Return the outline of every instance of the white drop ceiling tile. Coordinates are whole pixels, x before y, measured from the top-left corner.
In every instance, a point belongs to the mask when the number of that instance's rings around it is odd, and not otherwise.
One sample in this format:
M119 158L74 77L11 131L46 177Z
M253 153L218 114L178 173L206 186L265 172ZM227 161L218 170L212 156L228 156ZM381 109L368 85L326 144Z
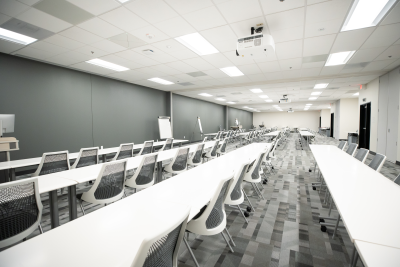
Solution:
M180 74L174 75L176 83L177 82L192 82L192 83L197 80L197 79L193 77L186 74L187 73L182 73Z
M329 75L334 75L339 74L344 67L344 65L340 65L338 66L331 66L323 67L321 72L320 75L320 76Z
M331 53L341 52L346 51L353 51L358 50L361 46L368 38L375 29L376 28L365 28L367 29L362 29L350 31L342 32L338 34L332 48Z
M236 55L236 51L231 51L223 53L228 60L232 62L235 66L246 65L251 64L255 64L254 57L250 56L244 57L238 56Z
M303 39L303 26L299 27L297 27L284 29L278 30L271 30L271 34L273 37L275 42L277 43L289 41L294 40Z
M170 55L179 60L183 60L193 58L198 57L198 55L190 50L185 48L186 49L178 51L170 52L169 53Z
M127 70L129 71L117 72L113 73L108 76L110 76L116 78L125 80L130 81L136 81L150 78L152 78L147 76L149 75L140 72L136 70Z
M239 0L233 0L217 4L217 7L228 22L229 23L245 20L256 17L262 16L262 12L260 8L258 0L245 0L247 1Z
M166 53L169 53L187 49L187 48L177 41L174 39L172 38L170 39L154 43L152 43L152 46L161 50Z
M85 44L71 39L66 37L59 34L56 34L44 40L46 41L45 42L60 46L71 50L84 46Z
M179 60L169 54L163 53L159 53L154 56L148 56L148 58L153 59L158 62L161 63L166 63L178 61Z
M69 23L41 11L34 8L30 8L30 9L18 15L16 18L34 25L45 29L56 33L72 26L73 25Z
M325 65L325 61L321 61L319 62L303 63L302 64L302 69L313 68L318 68L318 67L320 68L324 66Z
M200 34L210 42L218 42L222 40L230 41L236 44L237 40L237 36L236 35L228 25L224 25L226 26L222 26L211 29L205 30L200 32Z
M125 59L117 56L115 55L110 54L105 56L104 56L99 59L101 59L106 61L111 62L115 64L121 65L125 67L127 67L123 65L129 61Z
M300 78L301 76L301 70L291 70L287 71L282 71L281 73L281 77L279 78L284 79L291 79Z
M103 20L96 17L80 24L77 26L87 31L95 34L104 38L108 38L122 33L124 32L120 29Z
M383 26L379 26L371 35L363 45L361 49L371 48L375 47L390 46L400 38L400 23L396 23L398 24L392 24Z
M137 0L128 2L125 6L133 12L145 20L153 24L159 22L179 16L179 14L177 13L162 0Z
M180 14L184 14L192 12L201 9L211 6L213 6L213 2L210 0L200 0L202 1L194 0L166 0L164 1L168 4L176 11Z
M54 54L55 55L67 52L69 49L56 45L43 41L38 41L31 44L30 47L41 50L49 52Z
M265 74L267 80L280 80L282 77L282 72L270 72Z
M389 47L374 47L376 48L372 48L357 50L353 56L351 58L348 63L349 64L360 63L365 62L369 62L374 60L379 55Z
M330 0L305 0L307 1L307 5L310 5L318 3L328 1L332 1Z
M302 7L305 5L305 0L290 1L286 1L282 2L274 0L260 0L261 5L265 14L269 14L274 13L285 11Z
M131 31L129 33L148 43L154 43L168 39L170 37L155 27L150 25L142 28ZM145 35L150 34L154 36L151 39L147 36Z
M61 35L82 43L89 44L101 41L103 39L102 38L96 35L82 29L78 27L73 27L59 33Z
M360 72L363 68L352 68L350 69L342 69L340 73L341 74L356 73Z
M167 74L158 70L156 70L150 67L143 67L145 68L141 68L137 69L137 71L147 74L153 77L159 77L167 75Z
M321 36L317 37L309 38L304 39L304 44L303 57L317 55L329 54L329 52L335 39L336 35L337 34L333 34L331 35Z
M144 67L145 66L134 61L127 61L123 63L124 65L124 67L126 67L130 69L136 69Z
M362 70L363 72L372 71L376 71L381 70L388 66L396 61L396 59L389 59L391 60L387 60L375 61L370 63Z
M218 54L214 54L203 56L202 58L214 66L218 68L230 67L234 65L231 61L226 58L223 53L216 53Z
M204 82L212 86L216 86L223 85L223 82L222 82L217 79L211 79L213 80L208 80Z
M304 8L297 8L299 9L295 9L279 13L271 14L266 16L267 23L269 28L271 32L285 29L290 28L299 27L303 27L304 23Z
M302 69L301 73L301 77L314 77L319 76L320 73L322 69L321 67L319 68L310 68Z
M15 51L24 47L24 45L19 44L6 41L0 39L0 52L5 53L10 53Z
M64 53L48 58L47 61L62 65L68 66L72 64L74 64L85 61L89 60L92 58L90 56L74 51L69 51L65 53Z
M259 82L266 81L266 78L264 74L260 73L261 74L257 74L245 75L253 82Z
M18 55L22 55L28 57L44 60L57 54L53 52L36 49L29 46L17 51L15 54Z
M274 61L278 60L276 53L268 53L263 57L259 57L254 59L255 62L258 63L262 63L267 62Z
M223 53L224 52L231 52L235 54L236 54L236 50L237 48L235 40L234 42L227 40L220 40L222 41L215 42L211 42L211 43L218 51Z
M383 60L396 59L400 58L400 45L394 45L390 47L376 58L375 61Z
M149 26L149 23L148 23L144 20L126 8L124 7L120 7L104 14L100 16L100 18L109 23L125 31L129 32L142 27Z
M153 25L171 37L177 37L185 35L196 32L196 30L188 23L181 17L174 17L176 18L169 19Z
M212 28L221 26L226 24L225 20L221 15L215 6L212 6L207 8L199 10L183 15L184 19L188 21L196 30L200 31Z
M199 71L197 69L183 62L177 61L175 62L167 63L166 65L180 71L184 73L193 72Z
M88 45L77 48L77 49L73 50L76 51L92 57L90 58L96 58L104 56L110 53L107 52L92 46Z
M302 57L303 44L303 40L293 40L295 41L290 41L281 43L277 43L275 44L276 54L279 60L286 59Z
M398 23L400 22L400 3L399 1L386 17L380 24L381 25L385 25L389 24Z
M400 59L398 60L397 60L393 63L384 68L384 69L389 70L391 70L399 66L400 64Z
M183 60L181 61L201 71L210 70L215 69L215 67L200 57L196 57L198 58L195 58Z
M234 83L239 84L252 82L251 81L247 76L239 76L237 77L232 77L232 78L234 81Z
M291 70L300 69L302 65L302 58L295 58L293 59L280 60L279 62L280 64L281 70Z
M35 4L41 0L17 0L20 2L27 5L31 6Z
M305 38L319 36L331 34L340 32L341 27L343 22L343 19L336 19L334 20L322 21L314 23L306 23L305 28Z
M400 44L400 39L395 43L396 44Z
M265 25L267 25L264 17L260 16L262 17L251 18L246 20L233 23L230 24L230 26L233 30L238 38L247 36L251 35L251 27L253 27L258 24L263 24L264 28L263 33L268 33L269 32Z
M102 40L102 41L91 44L92 46L100 49L109 53L114 53L119 52L125 50L126 50L126 48L115 43L107 40Z
M327 21L331 20L340 19L344 20L348 10L350 6L353 1L351 0L337 0L335 1L328 1L313 5L308 6L307 9L306 19L306 23L314 23L322 21Z
M214 69L212 70L202 71L205 73L209 76L216 79L223 78L227 77L225 76L227 75L220 70L218 69Z
M0 1L0 12L11 17L14 17L23 12L27 11L30 7L24 4L14 0L4 0Z
M235 80L233 78L229 77L226 75L226 78L223 78L217 79L225 85L228 85L236 83L235 82Z
M4 23L10 19L11 19L11 17L0 13L0 25Z
M260 68L262 72L266 73L271 72L276 72L281 71L280 65L278 61L272 61L274 62L269 62L259 63L257 64L259 68Z
M249 65L244 65L238 66L239 70L241 70L245 75L249 75L260 74L262 73L261 69L259 68L257 64L247 64Z
M121 6L117 1L113 0L66 0L69 2L85 10L90 13L94 14L95 15L99 15L103 13Z

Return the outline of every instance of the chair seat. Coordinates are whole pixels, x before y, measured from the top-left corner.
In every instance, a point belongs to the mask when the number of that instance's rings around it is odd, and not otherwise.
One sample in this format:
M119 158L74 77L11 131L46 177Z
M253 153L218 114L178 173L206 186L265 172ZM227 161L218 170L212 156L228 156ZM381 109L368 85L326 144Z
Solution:
M4 215L0 221L1 236L3 240L7 238L11 237L22 232L26 230L30 227L36 222L38 218L38 217L37 213L36 215L26 211L22 210L23 211L17 211L13 212L9 215Z

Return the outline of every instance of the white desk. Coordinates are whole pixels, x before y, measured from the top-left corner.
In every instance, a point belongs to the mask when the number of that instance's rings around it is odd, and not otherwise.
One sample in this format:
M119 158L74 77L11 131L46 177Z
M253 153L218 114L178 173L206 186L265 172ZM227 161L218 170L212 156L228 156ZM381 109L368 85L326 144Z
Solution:
M308 148L309 148L309 138L314 136L314 134L313 134L308 131L299 131L300 135L306 139L306 143ZM304 129L303 127L302 129Z
M383 266L388 267L398 267L400 264L400 249L375 244L356 240L355 245L360 255L365 267L379 267Z
M274 132L267 133L266 136L275 136L279 135L280 131L272 131Z

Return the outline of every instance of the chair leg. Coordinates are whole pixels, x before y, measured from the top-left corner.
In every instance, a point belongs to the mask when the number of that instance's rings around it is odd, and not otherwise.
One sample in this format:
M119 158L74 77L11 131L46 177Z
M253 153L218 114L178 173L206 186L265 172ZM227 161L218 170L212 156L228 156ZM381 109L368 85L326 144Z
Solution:
M222 231L221 234L223 237L225 241L229 247L231 252L234 253L234 252L229 242L223 233Z
M340 214L339 214L337 219L335 227L332 238L333 240L335 237L335 235L339 224L340 218Z
M80 200L79 202L81 210L84 216L85 215L86 215L84 210L82 202L84 201Z
M248 225L248 221L244 214L239 205L237 205L238 208L241 214L245 220Z
M233 246L236 247L236 246L231 235L230 234L227 228L225 228L225 232L226 232L229 238L230 239Z
M188 243L186 239L187 238L183 238L183 240L193 260L196 266L196 267L200 267L196 259L194 254L193 253L193 252Z
M39 222L38 227L38 228L41 234L43 234L43 230L41 225Z
M255 210L250 200L244 190L242 188L242 192L243 192L245 197L249 204L252 210L255 212Z

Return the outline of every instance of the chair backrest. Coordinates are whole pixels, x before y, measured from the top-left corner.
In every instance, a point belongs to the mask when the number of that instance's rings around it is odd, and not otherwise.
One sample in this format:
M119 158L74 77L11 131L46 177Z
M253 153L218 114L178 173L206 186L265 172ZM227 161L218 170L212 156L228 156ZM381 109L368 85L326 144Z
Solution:
M190 148L180 148L177 152L171 163L171 167L173 171L181 171L186 170L187 166L187 162Z
M260 178L260 172L259 174L261 164L265 156L268 151L262 151L258 156L254 164L248 169L248 173L246 176L246 181L256 180ZM251 176L251 180L250 178Z
M393 180L394 182L395 183L399 185L400 185L400 174Z
M42 205L38 188L38 178L30 178L28 179L24 179L17 181L0 184L0 248L6 247L20 241L31 234L32 232L36 230L41 220L43 207Z
M369 164L368 166L375 170L379 172L384 163L386 159L386 156L381 154L376 154L372 160Z
M161 151L169 150L173 148L173 141L174 139L173 138L170 138L166 139L166 140L163 146L160 150Z
M217 152L220 153L224 153L226 152L226 148L228 140L228 138L225 138L222 142L221 146L217 149Z
M355 158L362 162L363 163L364 163L369 153L369 150L362 148L360 148L355 156Z
M216 156L218 146L220 142L218 139L217 141L215 141L214 145L210 151L208 152L210 153L207 153L209 156L214 157Z
M248 158L248 160L241 164L240 168L238 170L235 174L233 178L233 180L230 186L229 187L227 195L225 202L226 204L237 204L235 203L233 202L240 202L238 204L242 202L243 200L242 183L246 173L251 161Z
M49 174L63 171L68 170L70 169L69 156L68 151L59 151L61 152L44 153L38 168L32 176L33 177Z
M347 141L340 141L340 142L338 146L339 149L343 150L347 143Z
M74 163L71 167L71 169L79 168L98 164L99 160L98 158L98 154L99 148L97 147L94 147L90 148L83 148L81 149L77 158Z
M140 155L144 155L149 154L153 152L153 146L154 140L150 140L152 141L145 141L143 146L138 154L138 156Z
M206 136L203 140L203 143L207 141L208 138Z
M113 159L111 161L124 159L128 158L133 157L133 149L134 143L127 143L125 144L121 144L117 153Z
M102 204L106 203L110 203L120 199L123 196L126 176L126 166L127 160L118 160L120 161L111 162L103 164L99 174L93 185L89 191L83 193L82 200L92 203Z
M190 158L189 161L190 164L195 165L200 164L202 161L202 155L204 148L205 144L203 143L202 143L197 146L196 150Z
M350 143L346 152L348 154L352 156L354 156L355 153L358 145L355 143L351 143L351 145Z
M154 154L149 155L145 155L142 159L140 164L132 177L127 179L126 181L126 185L130 187L137 188L142 188L147 187L151 184L154 184L154 174L158 156L159 155L154 153Z

